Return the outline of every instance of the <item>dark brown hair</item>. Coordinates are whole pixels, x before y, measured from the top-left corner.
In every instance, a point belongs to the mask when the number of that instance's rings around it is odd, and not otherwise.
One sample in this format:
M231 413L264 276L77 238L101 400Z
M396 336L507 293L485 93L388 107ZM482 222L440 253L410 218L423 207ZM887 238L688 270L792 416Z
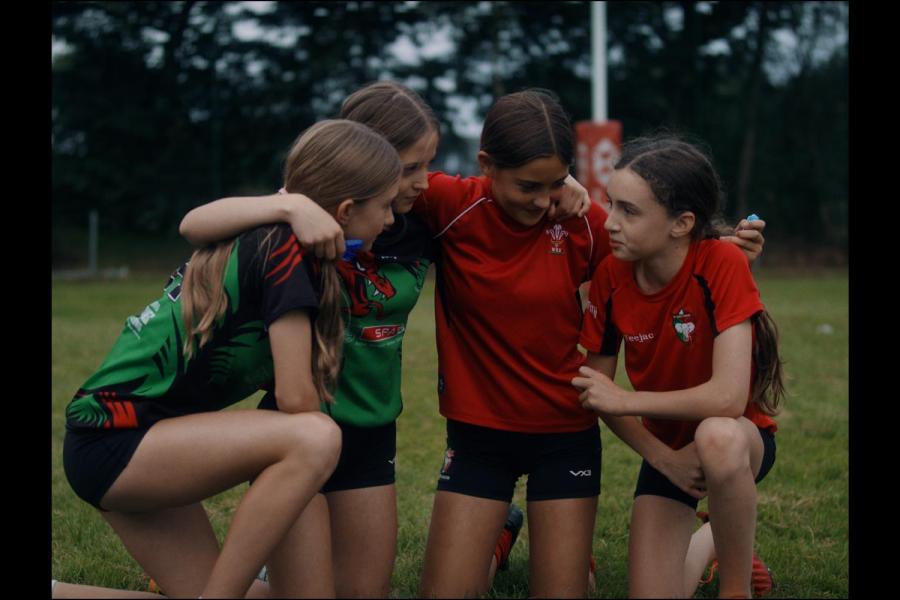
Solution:
M334 209L339 203L348 198L360 203L382 194L400 179L401 165L397 152L383 137L364 125L349 120L327 120L315 124L303 132L292 145L285 162L284 173L284 188L291 193L303 193L325 209ZM184 352L189 359L194 350L194 337L200 335L200 348L213 336L213 324L224 315L227 305L223 284L224 271L234 244L234 238L196 251L192 256L184 277L182 297L182 312L186 333ZM321 261L322 280L319 307L313 327L312 368L315 387L322 401L333 401L333 390L338 376L343 338L343 321L341 317L341 283L333 262ZM259 254L268 257L275 228L273 226L260 243Z
M692 239L703 239L718 238L723 231L723 224L720 214L723 193L720 179L709 158L696 146L672 135L666 134L633 139L623 145L619 161L615 164L615 170L628 168L646 181L651 188L658 202L665 207L670 217L674 217L687 210L695 215L695 225L691 233Z
M575 142L573 129L569 119L553 92L541 89L531 89L509 94L498 99L486 115L481 137L481 150L487 153L498 168L516 168L536 159L557 156L566 167L573 165Z
M695 224L691 234L693 240L719 238L724 226L719 213L723 195L721 181L710 159L697 146L669 133L637 138L623 145L620 159L615 166L616 170L629 169L647 182L658 202L665 207L671 218L690 210L695 216ZM766 414L777 414L779 405L785 394L782 368L783 362L780 358L777 326L767 311L763 310L751 318L754 335L753 357L755 372L752 384L752 401L756 402Z
M341 106L340 117L365 124L384 137L399 152L413 145L430 132L440 135L440 124L429 105L414 91L407 87L393 81L381 81L368 84L347 97Z

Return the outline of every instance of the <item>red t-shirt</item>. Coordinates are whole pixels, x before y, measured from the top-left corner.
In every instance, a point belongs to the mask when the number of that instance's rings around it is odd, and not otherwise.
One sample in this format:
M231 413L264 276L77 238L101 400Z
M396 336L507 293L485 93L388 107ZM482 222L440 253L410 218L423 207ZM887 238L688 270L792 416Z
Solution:
M633 275L634 263L622 261L611 256L605 259L594 274L580 342L590 352L606 355L617 355L621 340L625 338L625 367L633 387L640 391L671 391L691 388L707 382L712 377L713 343L718 333L742 322L764 309L745 256L737 246L716 239L692 243L684 263L675 278L663 289L653 294L644 294L638 287ZM698 422L643 417L644 426L672 448L677 449L691 443ZM744 416L762 428L777 429L775 421L748 399Z
M573 218L557 224L546 220L528 228L511 219L492 198L490 179L485 177L455 178L439 172L429 174L429 188L413 207L440 241L436 303L440 413L448 418L491 428L523 432L559 432L584 430L596 422L596 416L581 407L577 391L570 383L584 359L576 347L583 315L577 290L609 252L608 235L602 227L607 214L596 204L584 218Z

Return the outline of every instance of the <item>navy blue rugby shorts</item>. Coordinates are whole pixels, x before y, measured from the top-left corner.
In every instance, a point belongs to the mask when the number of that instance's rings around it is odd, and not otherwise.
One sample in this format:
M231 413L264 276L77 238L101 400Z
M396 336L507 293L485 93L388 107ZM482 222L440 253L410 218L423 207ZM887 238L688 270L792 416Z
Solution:
M635 498L640 495L653 495L665 497L682 503L696 510L699 500L691 496L676 486L663 474L651 466L644 459L641 466L634 494ZM764 447L764 452L760 470L755 480L757 484L768 474L775 462L776 448L774 435L769 429L759 429Z
M552 433L525 433L493 429L452 420L447 420L447 446L436 489L478 497L511 502L518 477L527 474L526 500L531 501L592 497L600 495L601 453L600 431L597 424L583 431Z

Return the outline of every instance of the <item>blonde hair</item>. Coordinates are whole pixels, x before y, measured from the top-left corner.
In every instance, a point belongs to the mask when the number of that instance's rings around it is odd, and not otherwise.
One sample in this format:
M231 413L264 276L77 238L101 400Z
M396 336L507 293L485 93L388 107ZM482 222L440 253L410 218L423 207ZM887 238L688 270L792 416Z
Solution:
M286 157L282 183L287 192L305 194L326 210L334 210L346 198L361 203L384 193L399 180L401 172L401 163L395 149L385 139L363 124L343 119L321 121L307 129L295 140ZM213 336L213 324L224 316L228 304L224 288L224 271L234 243L232 239L195 251L188 264L182 286L182 312L186 335L184 353L187 359L193 355L195 337L199 336L199 348L203 347ZM321 261L321 294L313 329L312 368L315 387L322 400L331 402L340 367L343 330L341 287L340 279L333 261ZM259 253L268 259L274 226L260 243Z

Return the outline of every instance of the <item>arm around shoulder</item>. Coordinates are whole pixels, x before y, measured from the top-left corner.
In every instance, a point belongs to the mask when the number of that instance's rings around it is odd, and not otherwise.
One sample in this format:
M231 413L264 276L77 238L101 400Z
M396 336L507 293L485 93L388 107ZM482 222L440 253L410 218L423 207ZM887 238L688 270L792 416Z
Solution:
M291 211L292 203L297 201L284 194L273 194L268 196L248 197L226 197L194 208L185 215L179 226L179 233L193 245L200 246L233 237L243 232L263 225L287 221Z
M284 223L289 224L302 245L313 250L315 255L332 260L344 252L344 240L343 231L333 216L304 194L279 193L265 196L224 198L192 209L183 219L179 227L180 234L191 243L198 246L233 237L245 231L267 224Z

